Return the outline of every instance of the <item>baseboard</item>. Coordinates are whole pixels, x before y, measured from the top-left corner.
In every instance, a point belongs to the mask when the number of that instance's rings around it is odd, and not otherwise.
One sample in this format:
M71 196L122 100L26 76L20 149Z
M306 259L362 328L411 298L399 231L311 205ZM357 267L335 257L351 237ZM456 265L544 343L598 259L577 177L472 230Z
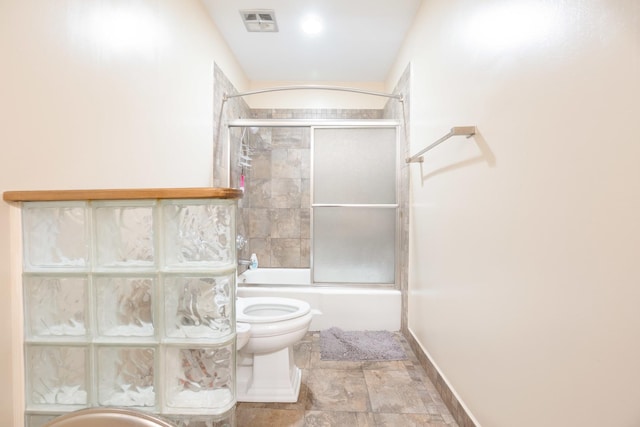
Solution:
M443 401L456 421L459 427L480 427L457 397L428 355L412 334L410 330L405 330L403 334L418 359L419 363L425 370L427 375L435 386Z

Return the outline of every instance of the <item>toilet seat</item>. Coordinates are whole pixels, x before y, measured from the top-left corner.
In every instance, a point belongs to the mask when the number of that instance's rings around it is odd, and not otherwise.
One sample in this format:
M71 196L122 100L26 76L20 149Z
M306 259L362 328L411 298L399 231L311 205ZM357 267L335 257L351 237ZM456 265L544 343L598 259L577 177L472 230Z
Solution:
M304 301L286 298L266 297L251 297L247 298L238 298L236 306L236 321L254 324L279 322L297 318L304 316L311 311L310 305Z

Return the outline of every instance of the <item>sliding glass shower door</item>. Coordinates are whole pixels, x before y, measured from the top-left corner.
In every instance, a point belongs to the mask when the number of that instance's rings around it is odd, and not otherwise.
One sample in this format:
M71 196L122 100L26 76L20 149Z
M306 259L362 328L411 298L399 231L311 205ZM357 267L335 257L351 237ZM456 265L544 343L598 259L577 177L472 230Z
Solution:
M397 129L393 127L348 127L312 128L312 273L314 283L335 283L390 284L395 283L397 203L396 199Z

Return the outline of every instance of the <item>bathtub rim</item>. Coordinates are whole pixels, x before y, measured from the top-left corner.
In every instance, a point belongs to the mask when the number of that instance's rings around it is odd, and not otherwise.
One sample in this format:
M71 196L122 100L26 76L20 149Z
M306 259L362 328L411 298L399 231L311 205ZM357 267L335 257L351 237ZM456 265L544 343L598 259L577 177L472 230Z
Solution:
M267 268L262 267L257 270L269 270L273 271L278 270L305 270L309 271L309 282L301 283L276 283L264 281L255 281L247 282L244 273L256 271L248 269L241 273L237 274L236 287L250 287L273 288L290 287L299 289L303 287L316 288L330 288L353 289L358 289L381 290L385 289L392 290L400 290L400 285L397 283L368 283L346 282L311 282L311 268L305 268L267 267Z

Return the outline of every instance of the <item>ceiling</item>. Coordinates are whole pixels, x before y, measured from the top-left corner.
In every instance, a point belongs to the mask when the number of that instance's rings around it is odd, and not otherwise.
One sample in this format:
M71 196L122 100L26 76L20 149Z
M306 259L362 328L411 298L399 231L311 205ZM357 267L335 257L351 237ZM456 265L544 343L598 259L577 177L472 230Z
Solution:
M346 82L384 82L420 4L420 0L202 0L215 24L233 52L250 81ZM279 32L247 32L239 11L244 9L269 9L274 11ZM301 20L311 12L322 20L323 32L315 35L306 35L301 28Z

